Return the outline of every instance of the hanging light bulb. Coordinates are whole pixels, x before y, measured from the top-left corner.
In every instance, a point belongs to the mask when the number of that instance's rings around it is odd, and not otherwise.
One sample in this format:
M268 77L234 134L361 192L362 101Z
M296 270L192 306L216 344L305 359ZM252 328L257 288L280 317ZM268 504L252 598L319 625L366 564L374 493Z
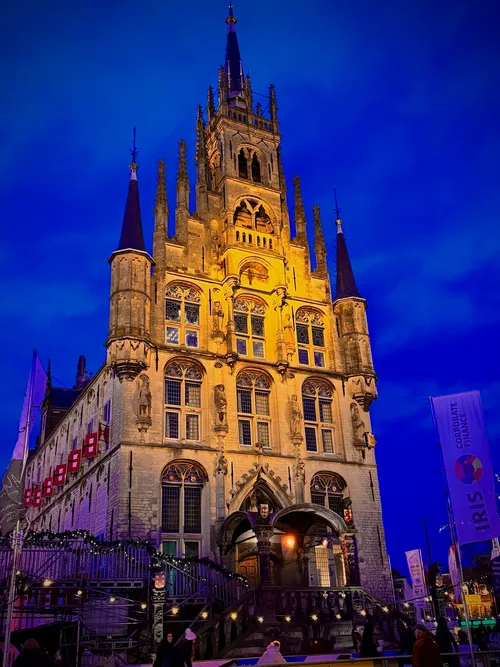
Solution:
M231 620L235 621L236 620L238 616L237 612L231 612L230 615Z
M336 617L339 621L341 618L341 614L336 614Z
M366 610L365 611L364 609L360 611L360 615L362 616L366 616L367 613Z
M177 607L172 607L171 611L173 615L177 615L179 612L179 608Z
M285 621L287 622L291 622L291 618L288 614L286 617L285 615Z
M146 603L142 603L141 605L141 609L144 610L148 609L147 608L147 604Z
M110 604L111 603L114 603L116 600L117 599L113 596L112 595L109 599Z
M207 619L209 614L208 613L207 611L203 611L201 614L201 617L205 620Z
M264 622L264 618L265 617L259 616L257 620L258 620L259 623L263 623Z
M53 583L53 581L51 579L47 578L45 578L42 583L43 586L46 587L50 587Z
M311 618L313 621L317 621L318 617L316 614L312 614L311 617Z
M77 592L77 596L82 596L83 594L83 592L80 588Z

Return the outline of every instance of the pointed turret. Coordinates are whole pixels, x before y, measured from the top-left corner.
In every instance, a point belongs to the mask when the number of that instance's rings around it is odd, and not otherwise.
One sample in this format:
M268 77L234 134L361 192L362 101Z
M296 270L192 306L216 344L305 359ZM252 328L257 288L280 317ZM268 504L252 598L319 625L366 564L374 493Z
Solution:
M119 247L112 254L109 260L111 267L110 313L108 337L106 343L107 351L107 362L114 370L120 381L134 379L140 371L149 366L149 349L145 341L150 334L150 287L153 259L145 249L140 211L137 181L137 153L134 127L134 145L132 150L131 177ZM144 346L139 346L139 342L143 342Z
M76 377L75 386L76 389L81 389L85 386L87 378L86 367L86 359L84 355L80 355L78 360Z
M188 237L187 221L189 216L189 185L187 165L186 144L184 140L179 141L178 163L177 176L177 186L176 229L175 235L178 241L185 245Z
M165 246L168 236L168 217L169 213L166 186L166 179L165 162L161 158L157 165L157 184L154 209L155 217L153 239L153 258L155 263L154 272L161 276L165 268L166 258L166 251Z
M277 121L277 116L278 108L275 87L272 83L269 87L269 100L270 98L269 107L270 117L272 121Z
M196 154L197 177L196 188L196 212L201 219L206 219L208 211L208 205L207 192L208 188L207 177L208 172L207 163L207 154L205 128L205 123L201 105L198 105L196 129L197 133Z
M214 94L212 86L208 86L207 99L207 110L208 120L210 123L210 121L215 115Z
M142 226L137 175L138 166L136 160L138 152L136 148L135 137L136 139L136 129L134 126L134 144L131 150L132 162L129 167L130 169L130 178L126 203L120 239L117 250L122 251L128 249L132 249L145 252L145 246Z
M316 273L323 276L327 274L326 248L321 222L319 205L315 204L313 208L314 224L314 248L316 259Z
M294 178L294 216L296 232L296 240L303 244L307 244L305 211L302 198L300 178L297 174Z
M233 13L232 1L229 6L229 14L226 20L228 28L224 69L227 77L228 87L228 99L232 98L242 96L244 91L244 79L241 59L238 41L235 29L237 21Z
M353 297L361 298L357 288L349 256L345 239L342 228L342 221L338 216L336 221L337 227L336 269L336 287L335 300L343 299Z

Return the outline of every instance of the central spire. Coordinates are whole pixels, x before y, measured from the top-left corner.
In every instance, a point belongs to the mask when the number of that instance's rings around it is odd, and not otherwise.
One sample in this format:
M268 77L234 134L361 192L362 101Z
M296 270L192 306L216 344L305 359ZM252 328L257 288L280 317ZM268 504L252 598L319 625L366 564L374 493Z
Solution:
M237 20L233 12L232 1L229 5L229 13L226 22L228 26L228 32L227 37L225 63L224 68L228 83L228 96L229 98L243 94L244 88L244 81L242 65L238 42L235 27Z
M136 161L138 153L136 145L136 129L134 126L133 139L133 147L130 151L132 158L132 162L130 165L130 178L125 210L120 240L117 250L132 249L141 251L145 251L140 208L137 174L138 166Z

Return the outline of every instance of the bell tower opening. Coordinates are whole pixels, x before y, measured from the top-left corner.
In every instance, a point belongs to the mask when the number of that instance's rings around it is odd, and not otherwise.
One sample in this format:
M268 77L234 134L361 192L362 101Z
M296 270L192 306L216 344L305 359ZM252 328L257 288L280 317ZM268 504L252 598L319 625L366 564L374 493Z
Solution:
M244 153L243 149L241 149L238 156L238 174L240 178L248 179L248 165L246 157Z
M256 154L254 154L252 159L251 166L252 180L257 183L261 183L261 173L260 164Z

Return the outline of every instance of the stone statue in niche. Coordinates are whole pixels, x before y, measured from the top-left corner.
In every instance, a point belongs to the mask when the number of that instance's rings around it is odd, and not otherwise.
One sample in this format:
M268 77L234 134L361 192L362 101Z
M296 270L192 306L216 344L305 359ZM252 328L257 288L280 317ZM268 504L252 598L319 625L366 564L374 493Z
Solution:
M213 305L212 313L213 327L213 332L218 332L222 331L224 314L220 302L216 301Z
M301 434L302 413L299 406L298 400L298 396L295 394L290 397L288 404L288 418L290 433L291 436L296 436Z
M220 240L218 236L214 236L211 241L211 250L214 257L217 262L219 261L220 257Z
M287 313L284 317L284 339L287 352L288 361L290 362L293 355L295 351L295 338L292 321L291 315Z
M138 413L139 419L151 419L152 395L150 389L150 382L148 376L143 375L139 378L141 383L139 390Z
M350 406L354 441L357 442L364 442L364 435L366 430L364 421L361 417L357 403L352 402Z
M224 385L220 384L215 386L214 393L214 400L216 411L216 425L225 425L227 421L227 399L225 393L225 389Z

